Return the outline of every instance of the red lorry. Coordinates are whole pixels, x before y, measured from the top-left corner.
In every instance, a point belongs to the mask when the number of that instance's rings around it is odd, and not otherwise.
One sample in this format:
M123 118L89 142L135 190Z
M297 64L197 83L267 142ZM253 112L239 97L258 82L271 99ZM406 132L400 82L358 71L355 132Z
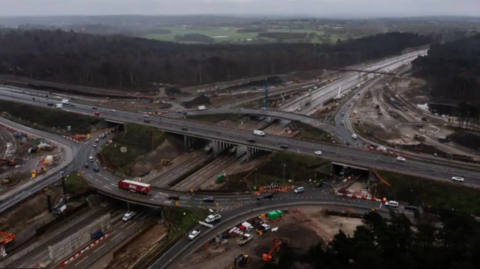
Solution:
M134 192L145 194L147 195L148 194L151 192L151 188L150 184L143 183L135 181L129 180L120 180L122 181L118 181L118 187L121 189Z

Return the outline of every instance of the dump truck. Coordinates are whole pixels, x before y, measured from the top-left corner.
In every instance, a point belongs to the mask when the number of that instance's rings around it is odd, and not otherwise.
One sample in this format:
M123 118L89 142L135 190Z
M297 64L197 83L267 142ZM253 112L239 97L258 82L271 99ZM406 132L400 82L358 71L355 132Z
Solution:
M253 236L249 234L245 234L241 237L243 238L238 239L237 242L239 245L243 245L247 243L253 239Z

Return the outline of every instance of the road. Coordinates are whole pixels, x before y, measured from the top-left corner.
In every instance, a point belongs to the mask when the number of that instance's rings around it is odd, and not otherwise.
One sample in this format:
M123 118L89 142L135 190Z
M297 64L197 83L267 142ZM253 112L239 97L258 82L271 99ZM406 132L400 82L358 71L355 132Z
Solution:
M177 119L161 117L150 117L150 125L169 132L207 139L223 141L238 145L246 145L253 146L246 140L253 139L257 140L254 147L267 150L280 150L280 145L288 145L290 151L305 154L313 155L313 151L320 149L323 153L322 158L341 163L395 172L444 181L450 181L452 176L460 176L465 178L464 186L480 186L480 172L463 168L449 167L446 160L440 165L431 163L428 159L411 160L407 163L397 162L393 156L370 152L355 148L349 148L341 146L315 143L271 135L263 137L254 136L252 132ZM131 122L138 123L143 121L142 116L133 112L114 111L108 109L99 108L100 116L105 118L122 122ZM327 125L312 118L301 115L279 111L265 110L264 114L277 117L285 117L291 115L291 120L300 120L305 119L305 123L318 127ZM33 100L25 95L15 93L13 97L1 91L0 98L45 107L49 100L42 98L37 98ZM73 108L68 105L64 110L92 116L94 110L89 106L74 104ZM249 114L250 109L238 109L237 113ZM329 126L332 130L336 132L335 126ZM82 162L86 162L85 158L78 158ZM181 130L187 126L189 130Z

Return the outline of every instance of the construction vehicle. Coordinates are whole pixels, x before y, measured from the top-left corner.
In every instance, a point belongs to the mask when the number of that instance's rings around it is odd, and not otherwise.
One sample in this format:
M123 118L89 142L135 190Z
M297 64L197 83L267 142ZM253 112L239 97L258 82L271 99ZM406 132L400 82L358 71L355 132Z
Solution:
M161 166L166 166L171 165L172 161L171 163L171 160L167 159L161 159L161 164L160 162Z
M253 238L253 236L249 234L245 234L241 237L243 238L238 239L237 242L240 246L245 244L252 240Z
M272 256L273 252L277 252L281 250L280 249L287 246L289 241L287 238L280 238L276 237L274 238L273 239L272 246L269 252L268 253L264 253L262 257L264 262L265 261L268 262L272 260Z
M0 165L4 165L5 164L9 166L15 166L15 161L13 159L1 158L0 161Z
M14 241L16 238L17 237L13 234L5 233L0 231L0 255L1 257L5 257L7 255L5 250L5 246L9 243Z
M250 258L248 254L242 254L240 255L234 259L234 268L238 267L237 266L237 265L241 267L245 267L249 264L251 259Z

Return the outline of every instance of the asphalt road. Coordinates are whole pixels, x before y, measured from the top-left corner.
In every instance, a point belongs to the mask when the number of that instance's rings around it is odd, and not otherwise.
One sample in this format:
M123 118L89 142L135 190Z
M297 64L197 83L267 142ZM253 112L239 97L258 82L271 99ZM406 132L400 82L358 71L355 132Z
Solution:
M465 178L463 185L472 186L480 186L480 172L459 168L455 168L444 165L433 164L422 160L409 160L409 162L399 162L392 156L370 152L359 149L333 145L315 143L271 135L263 137L254 136L252 132L233 129L201 123L162 117L150 117L150 125L169 132L207 139L211 139L229 142L233 144L253 146L246 141L251 138L256 140L254 147L267 150L279 150L281 145L288 145L290 151L313 155L314 150L319 150L323 152L322 158L346 164L396 172L445 181L451 181L451 176L460 176ZM142 115L130 112L116 111L108 109L99 108L100 116L109 119L125 122L131 122L138 123L143 121ZM51 102L47 99L41 98L32 99L26 95L15 93L13 97L6 95L0 90L0 98L25 103L46 107L46 103ZM93 115L94 110L89 106L75 104L75 106L68 106L63 110L89 115ZM307 119L315 126L325 125L312 118ZM275 115L276 111L267 110L268 115ZM306 117L301 115L294 114L295 117ZM182 130L185 126L189 130ZM248 114L248 110L242 110Z

